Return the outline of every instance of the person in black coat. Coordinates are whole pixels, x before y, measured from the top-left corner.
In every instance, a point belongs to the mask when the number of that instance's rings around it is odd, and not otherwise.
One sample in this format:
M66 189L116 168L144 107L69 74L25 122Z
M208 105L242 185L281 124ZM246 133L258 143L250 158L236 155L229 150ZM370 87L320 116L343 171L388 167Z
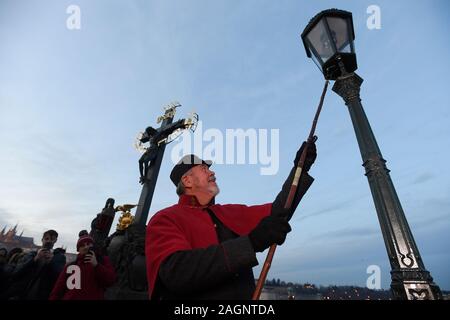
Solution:
M59 234L53 230L49 230L43 233L42 244L42 248L37 251L29 252L15 268L12 272L11 276L12 284L5 295L7 299L14 300L47 300L60 273L63 269L66 263L66 258L63 251L59 250L53 251L53 247L56 242Z

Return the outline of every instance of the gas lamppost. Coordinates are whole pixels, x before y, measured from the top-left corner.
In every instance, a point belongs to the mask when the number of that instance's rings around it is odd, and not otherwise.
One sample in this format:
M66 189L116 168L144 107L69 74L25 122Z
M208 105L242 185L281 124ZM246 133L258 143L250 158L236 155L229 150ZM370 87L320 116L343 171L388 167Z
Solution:
M439 287L434 283L430 273L426 270L408 224L384 160L361 103L360 94L360 89L363 79L353 72L357 69L354 41L355 36L353 27L352 14L346 11L335 9L329 9L319 13L308 24L301 35L308 57L312 58L327 80L335 80L333 91L343 98L349 110L369 184L376 209L391 267L391 288L395 299L438 299L442 297Z

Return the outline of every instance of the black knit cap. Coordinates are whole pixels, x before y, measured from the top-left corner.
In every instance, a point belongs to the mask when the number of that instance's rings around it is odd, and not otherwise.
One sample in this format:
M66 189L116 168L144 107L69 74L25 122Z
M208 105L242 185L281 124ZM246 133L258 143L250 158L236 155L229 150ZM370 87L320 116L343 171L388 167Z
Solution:
M185 155L174 167L171 172L170 177L170 178L176 187L180 181L182 176L188 171L192 168L198 165L204 164L208 166L209 168L212 164L212 160L203 160L193 154L188 154L190 155Z

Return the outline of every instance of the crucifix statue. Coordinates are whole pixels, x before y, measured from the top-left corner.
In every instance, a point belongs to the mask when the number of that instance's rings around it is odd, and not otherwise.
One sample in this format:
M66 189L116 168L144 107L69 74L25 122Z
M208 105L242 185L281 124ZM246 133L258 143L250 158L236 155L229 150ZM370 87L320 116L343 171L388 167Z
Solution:
M174 140L181 134L183 130L188 129L193 132L196 128L198 120L198 115L193 112L192 117L172 122L177 108L181 106L178 102L173 102L164 108L165 114L157 118L157 123L161 123L160 127L156 129L150 126L146 128L144 132L140 134L135 145L137 149L144 153L139 160L139 169L140 177L139 181L143 186L140 197L133 224L138 224L145 225L148 215L162 160L166 145ZM143 146L148 143L148 147Z

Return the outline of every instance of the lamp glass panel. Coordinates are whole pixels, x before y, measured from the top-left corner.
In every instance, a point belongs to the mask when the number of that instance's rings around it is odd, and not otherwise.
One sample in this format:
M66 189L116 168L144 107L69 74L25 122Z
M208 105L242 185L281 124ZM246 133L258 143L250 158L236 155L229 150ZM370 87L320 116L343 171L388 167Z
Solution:
M324 24L324 20L322 18L310 31L307 36L308 40L315 50L311 50L314 54L318 54L317 58L321 60L323 65L334 53L333 47L330 43L331 39L329 39L327 31Z
M322 73L322 65L321 63L318 59L315 54L312 54L311 57L314 62L321 71Z
M345 53L351 53L351 48L350 41L351 37L346 19L338 17L326 17L333 40L336 45L338 52Z

